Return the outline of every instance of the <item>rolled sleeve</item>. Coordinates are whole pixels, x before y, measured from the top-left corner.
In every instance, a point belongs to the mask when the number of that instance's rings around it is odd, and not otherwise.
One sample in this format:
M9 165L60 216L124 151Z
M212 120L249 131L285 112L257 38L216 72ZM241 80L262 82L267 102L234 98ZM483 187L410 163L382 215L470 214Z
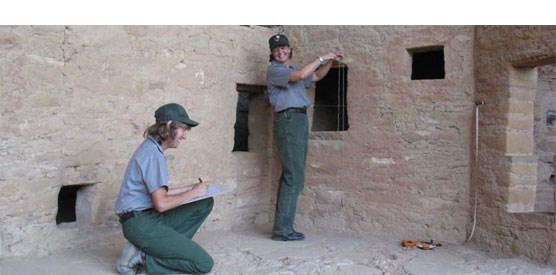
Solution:
M275 86L282 87L284 88L288 86L289 80L291 75L294 71L291 69L282 66L278 66L274 65L269 67L268 74L268 80L269 84Z
M141 164L143 179L147 188L149 193L153 194L152 193L157 190L161 187L166 185L168 181L167 166L166 160L162 154L156 154L152 155L148 158L143 159Z

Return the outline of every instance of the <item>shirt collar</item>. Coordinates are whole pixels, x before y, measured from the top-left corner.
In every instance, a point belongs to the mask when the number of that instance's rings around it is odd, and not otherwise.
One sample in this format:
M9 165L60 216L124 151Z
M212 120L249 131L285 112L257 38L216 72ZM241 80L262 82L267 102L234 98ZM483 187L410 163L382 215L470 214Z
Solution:
M149 135L148 140L154 143L157 147L159 151L163 154L164 154L163 150L159 143L158 143L156 139L151 136L150 137Z

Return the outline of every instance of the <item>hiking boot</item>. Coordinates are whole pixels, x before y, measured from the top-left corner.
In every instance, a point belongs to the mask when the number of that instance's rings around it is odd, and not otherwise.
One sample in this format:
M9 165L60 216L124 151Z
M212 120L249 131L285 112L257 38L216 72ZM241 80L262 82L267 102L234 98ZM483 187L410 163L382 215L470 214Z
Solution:
M300 241L305 239L305 237L303 233L293 230L291 233L278 234L274 234L272 237L272 240L279 241Z
M145 254L127 240L122 250L121 255L117 261L116 266L119 273L123 275L133 275L137 274L144 264Z

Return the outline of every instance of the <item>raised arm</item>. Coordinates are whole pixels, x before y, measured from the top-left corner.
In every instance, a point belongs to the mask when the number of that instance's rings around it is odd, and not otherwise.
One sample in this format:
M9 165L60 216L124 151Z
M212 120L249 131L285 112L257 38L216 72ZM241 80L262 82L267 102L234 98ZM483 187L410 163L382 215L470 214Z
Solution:
M336 59L343 59L343 53L337 49L335 52L330 52L323 55L317 57L316 59L304 66L300 69L292 73L289 80L292 82L296 82L306 78L310 75L313 75L313 81L315 82L320 80L326 76L332 65L332 61Z

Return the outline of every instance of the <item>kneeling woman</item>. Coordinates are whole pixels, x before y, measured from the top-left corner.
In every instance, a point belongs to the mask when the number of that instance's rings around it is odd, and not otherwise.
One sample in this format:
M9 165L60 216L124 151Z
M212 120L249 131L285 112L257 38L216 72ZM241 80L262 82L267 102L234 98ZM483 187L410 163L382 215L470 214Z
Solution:
M199 124L190 119L183 107L178 104L170 103L158 108L155 113L156 124L149 127L144 133L145 139L133 155L127 167L115 207L115 211L119 218L125 238L129 241L124 245L122 253L117 262L117 269L122 274L135 274L142 269L148 273L210 273L214 263L212 258L205 250L192 240L193 236L210 213L212 209L214 201L210 198L187 204L182 203L188 200L206 194L207 190L207 183L200 182L195 185L172 189L168 189L168 177L167 164L164 151L170 148L177 148L180 142L186 138L186 132Z

